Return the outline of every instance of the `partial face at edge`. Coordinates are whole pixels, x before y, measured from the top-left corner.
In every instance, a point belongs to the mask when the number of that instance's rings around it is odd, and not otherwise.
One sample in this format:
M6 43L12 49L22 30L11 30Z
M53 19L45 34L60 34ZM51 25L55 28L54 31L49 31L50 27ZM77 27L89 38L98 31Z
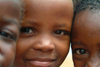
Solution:
M20 17L20 11L18 6L15 2L6 0L2 0L1 2L0 0L0 67L11 67L14 61L15 57L16 44L17 38L18 40L19 31Z
M75 20L73 27L72 34L72 44L73 58L75 67L100 67L100 18L99 20L100 14L100 10L94 10L93 12L87 9L87 10L82 11L78 14L76 15Z
M25 0L26 4L26 10L25 17L23 21L22 26L20 38L17 45L17 55L15 65L17 67L59 67L61 63L62 63L66 56L68 52L69 47L70 35L72 21L73 13L72 1L70 0L57 0L59 1L51 0Z

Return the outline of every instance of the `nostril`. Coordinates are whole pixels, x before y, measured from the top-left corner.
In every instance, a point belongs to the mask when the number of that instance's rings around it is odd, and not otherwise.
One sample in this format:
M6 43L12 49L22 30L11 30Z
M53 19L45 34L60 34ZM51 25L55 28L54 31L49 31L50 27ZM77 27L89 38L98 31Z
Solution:
M49 42L49 44L39 43L34 45L33 44L33 49L37 51L45 52L49 52L54 50L55 49L55 45L54 44L50 44Z
M50 45L51 46L44 45L42 45L38 47L34 50L37 50L43 52L49 52L54 50L54 47Z
M37 39L37 43L36 41L34 45L33 44L34 49L40 51L45 52L49 52L54 50L55 49L55 45L51 38L47 37L48 36L43 36L45 37L41 37L38 41Z
M50 45L51 46L47 46L43 47L42 51L47 52L45 51L49 52L54 50L54 48Z
M89 64L86 64L85 67L90 67Z

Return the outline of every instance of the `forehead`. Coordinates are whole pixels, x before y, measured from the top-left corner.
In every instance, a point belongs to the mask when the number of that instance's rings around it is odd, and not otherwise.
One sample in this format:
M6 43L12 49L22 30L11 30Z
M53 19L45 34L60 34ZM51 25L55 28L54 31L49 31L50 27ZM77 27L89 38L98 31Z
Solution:
M76 15L75 21L73 26L73 30L72 34L73 38L72 40L77 39L84 41L87 43L93 43L100 42L100 18L99 20L100 15L100 11L99 10L95 11L93 11L93 12L89 10L84 10L86 11L82 11Z
M0 24L4 26L4 25L15 24L17 25L15 26L21 26L19 24L21 23L19 22L20 20L20 15L21 17L20 12L20 8L17 2L16 2L12 0L0 0ZM1 22L2 22L2 23L1 24Z
M100 18L99 20L100 15L100 11L99 10L97 11L93 11L93 12L89 10L84 10L86 11L81 11L81 12L77 14L75 19L74 26L75 27L77 28L78 26L78 29L83 29L83 28L87 30L84 30L84 31L88 30L87 31L93 32L97 32L98 31L99 33L100 29Z
M26 2L26 6L27 4L26 9L28 12L27 14L30 14L32 16L36 16L34 17L42 15L43 18L43 14L45 16L50 16L48 17L52 16L56 16L60 17L58 16L62 17L63 15L63 17L68 16L68 18L72 18L73 12L73 5L71 0L25 0Z
M0 3L0 17L6 16L7 17L11 17L19 19L20 13L20 9L18 4L12 0L1 0Z

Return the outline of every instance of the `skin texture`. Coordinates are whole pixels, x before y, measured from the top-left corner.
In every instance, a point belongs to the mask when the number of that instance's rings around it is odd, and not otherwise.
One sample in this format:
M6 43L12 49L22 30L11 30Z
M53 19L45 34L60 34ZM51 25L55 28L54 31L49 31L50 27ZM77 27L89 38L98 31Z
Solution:
M92 11L88 9L85 10L80 12L76 15L74 25L73 23L72 36L72 44L73 58L75 67L100 67L100 18L99 20L100 14L100 10L92 10Z
M21 33L17 46L17 54L15 63L15 67L59 67L65 58L68 52L69 48L70 34L72 22L73 12L73 8L72 1L70 0L37 0L25 0L26 6L25 16L22 24Z
M18 38L19 34L19 27L20 15L20 11L17 3L12 1L6 0L0 0L0 67L11 67L13 63L15 58L16 42Z

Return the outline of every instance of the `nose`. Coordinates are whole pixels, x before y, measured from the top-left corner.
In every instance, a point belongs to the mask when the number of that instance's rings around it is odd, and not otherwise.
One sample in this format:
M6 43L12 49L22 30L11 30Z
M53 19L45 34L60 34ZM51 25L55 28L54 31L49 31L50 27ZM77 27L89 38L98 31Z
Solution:
M86 66L84 67L100 67L100 58L96 53L96 55L91 57L88 61Z
M37 40L35 44L33 45L35 45L34 48L36 50L44 52L49 52L54 50L55 48L55 44L52 39L51 37L47 36L43 36L38 39Z

